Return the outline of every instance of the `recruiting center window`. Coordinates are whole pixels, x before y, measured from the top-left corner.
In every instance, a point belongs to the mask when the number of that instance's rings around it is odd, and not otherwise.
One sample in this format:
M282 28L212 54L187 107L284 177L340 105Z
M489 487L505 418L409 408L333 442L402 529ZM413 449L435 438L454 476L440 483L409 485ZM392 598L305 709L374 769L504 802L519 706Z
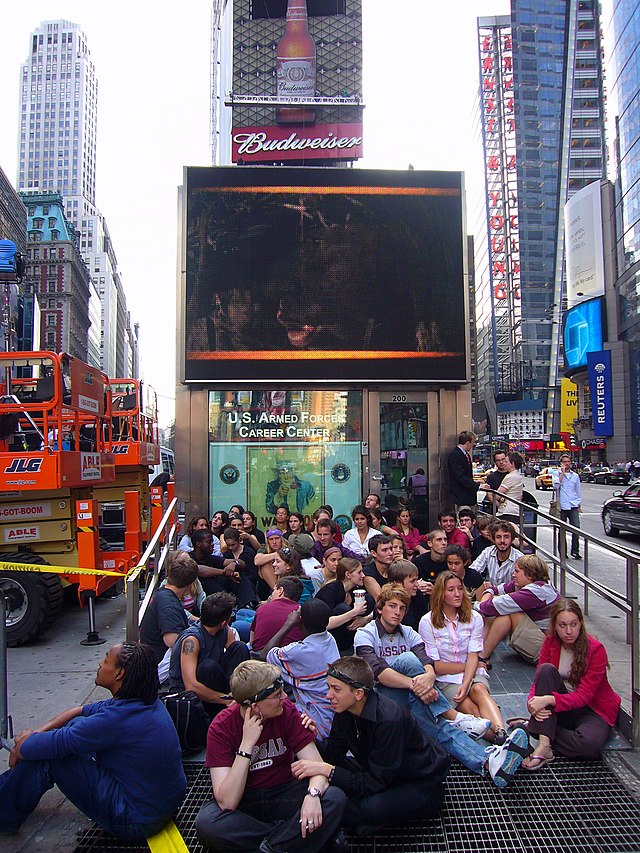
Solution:
M291 512L300 512L309 522L315 510L324 504L332 505L336 522L347 530L351 526L350 511L361 499L361 422L362 396L360 391L213 391L209 393L209 514L239 503L257 516L258 528L265 530L273 523L277 506L285 505Z

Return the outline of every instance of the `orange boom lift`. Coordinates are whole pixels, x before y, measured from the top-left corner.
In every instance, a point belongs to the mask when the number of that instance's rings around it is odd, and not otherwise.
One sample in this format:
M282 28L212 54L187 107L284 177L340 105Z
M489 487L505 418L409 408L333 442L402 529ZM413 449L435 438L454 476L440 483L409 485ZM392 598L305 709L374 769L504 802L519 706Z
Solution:
M0 398L0 561L56 566L56 572L8 571L0 567L0 587L7 597L7 641L10 646L20 645L42 633L55 619L62 608L63 586L77 585L80 605L88 604L89 632L83 644L103 643L95 628L94 598L113 586L140 558L149 528L148 465L156 463L159 453L155 405L142 405L142 385L135 380L119 380L112 385L104 373L71 356L45 351L0 353L0 370L5 377L4 393Z

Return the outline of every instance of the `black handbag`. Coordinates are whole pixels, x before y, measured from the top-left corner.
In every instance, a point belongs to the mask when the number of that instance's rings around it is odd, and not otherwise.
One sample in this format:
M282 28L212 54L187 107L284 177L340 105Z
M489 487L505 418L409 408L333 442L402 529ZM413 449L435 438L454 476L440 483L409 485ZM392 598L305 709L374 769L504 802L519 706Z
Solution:
M204 708L202 701L195 692L187 690L174 693L166 694L160 697L168 712L177 731L181 747L185 751L197 751L203 748L206 744L207 735L210 719Z

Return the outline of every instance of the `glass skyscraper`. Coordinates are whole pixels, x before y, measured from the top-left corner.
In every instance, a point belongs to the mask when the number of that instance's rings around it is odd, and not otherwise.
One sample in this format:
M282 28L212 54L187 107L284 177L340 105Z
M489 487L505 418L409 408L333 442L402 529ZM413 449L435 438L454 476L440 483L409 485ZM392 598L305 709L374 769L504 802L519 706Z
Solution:
M544 431L554 432L554 412L560 407L556 392L561 355L560 324L564 292L563 206L567 199L586 184L605 176L604 107L598 0L512 0L510 16L479 19L480 85L485 165L488 249L477 261L476 279L485 292L477 293L479 346L478 357L480 396L487 401L490 415L495 404L508 403L510 412L520 411L524 438L527 423L540 423L534 413L546 412ZM505 224L504 242L495 239L499 221ZM494 62L489 61L487 51L494 49ZM491 122L494 103L498 122Z
M611 68L610 85L616 124L616 157L618 170L616 187L617 263L621 338L628 342L631 386L631 424L636 443L636 455L640 450L640 7L636 0L615 0L610 27Z

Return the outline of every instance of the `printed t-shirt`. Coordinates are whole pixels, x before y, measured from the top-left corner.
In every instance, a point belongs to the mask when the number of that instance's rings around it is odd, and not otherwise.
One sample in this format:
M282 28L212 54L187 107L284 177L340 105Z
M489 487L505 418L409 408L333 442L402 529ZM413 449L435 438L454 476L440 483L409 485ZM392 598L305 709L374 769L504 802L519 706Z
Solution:
M314 735L302 725L300 715L291 701L284 698L283 705L283 713L279 716L266 721L258 742L253 749L245 790L256 788L270 788L286 784L292 780L291 765L299 751L314 740ZM235 753L240 748L244 723L238 704L221 711L214 719L208 731L205 763L207 767L231 767L236 757Z

